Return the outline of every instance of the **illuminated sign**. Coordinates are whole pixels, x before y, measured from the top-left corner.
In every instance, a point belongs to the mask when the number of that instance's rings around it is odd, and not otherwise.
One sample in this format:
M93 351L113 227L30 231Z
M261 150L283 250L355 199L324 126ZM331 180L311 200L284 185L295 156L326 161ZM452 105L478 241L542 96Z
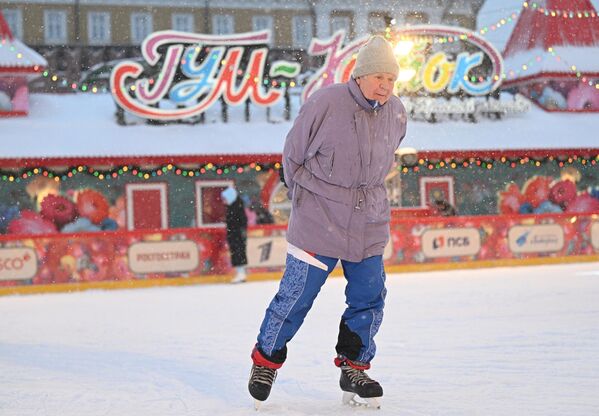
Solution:
M128 254L128 258L129 266L132 272L142 274L150 273L173 272L188 272L196 269L199 265L199 259L198 248L195 242L191 241L165 241L161 242L146 242L133 244L129 247Z
M556 252L561 250L564 246L564 233L562 227L556 224L543 224L539 225L521 226L521 225L510 227L508 234L508 241L510 250L514 253L533 253Z
M355 58L359 49L369 38L365 37L356 40L342 47L343 41L345 38L345 30L338 30L331 38L324 40L313 38L308 49L308 53L313 56L325 55L325 60L323 65L308 81L302 92L303 101L315 91L321 88L335 83L346 82L350 77L353 71L355 64Z
M390 41L395 47L395 51L400 67L400 72L396 86L397 93L412 95L420 92L427 95L444 92L450 94L464 93L473 96L487 95L499 87L501 83L504 65L501 55L494 46L476 33L457 27L437 25L421 25L405 28L392 33ZM361 38L342 47L345 32L340 30L327 40L312 39L308 52L312 55L325 55L325 61L323 65L308 82L302 94L304 99L317 89L338 82L346 82L350 77L355 65L355 57L360 47L367 41L368 37ZM469 50L476 48L476 52L466 51L460 44L468 45ZM449 48L456 53L443 50Z
M19 280L24 280L33 278L38 273L36 252L30 248L10 248L8 249L0 249L0 281Z
M210 107L221 97L229 104L234 105L242 103L249 99L255 104L262 106L272 105L280 99L283 93L277 89L265 91L263 82L268 48L264 45L270 41L270 30L256 32L226 35L209 35L170 31L159 31L148 36L141 45L143 57L152 67L161 62L162 66L157 77L153 78L142 77L144 68L141 64L133 61L124 61L115 66L111 74L110 85L112 93L117 103L124 109L141 117L162 120L173 120L187 118L200 114ZM292 78L300 71L299 63L283 61L275 61L270 66L270 75ZM157 103L166 98L178 105L173 108L160 108ZM247 64L242 68L242 61L247 58Z
M465 256L471 256L477 254L480 250L481 246L480 235L477 229L473 228L449 228L447 229L440 229L426 230L422 235L422 249L425 256L429 258Z
M141 49L143 57L152 69L144 68L143 64L133 61L123 61L116 65L111 74L110 87L115 100L124 110L144 118L160 120L175 120L188 118L201 114L221 98L229 105L238 105L249 101L260 106L273 106L283 97L283 91L272 87L265 78L271 33L269 30L227 35L196 34L169 30L152 33L142 42ZM429 25L408 27L392 33L390 37L401 69L395 91L402 96L458 95L477 96L488 95L501 84L503 69L503 61L499 52L488 42L476 33L457 27ZM368 36L344 44L346 33L341 29L326 40L313 38L307 51L310 56L324 56L324 63L308 80L302 92L303 100L318 89L331 84L350 80L358 50L367 41ZM267 76L291 79L299 74L300 63L280 60L270 63ZM161 106L163 100L168 100L171 105Z
M487 95L496 89L501 84L504 64L501 55L494 46L476 33L457 27L437 25L421 25L399 30L395 35L396 50L400 65L399 88L400 92L416 92L423 89L425 93L438 93L445 92L451 94L463 93L473 96Z

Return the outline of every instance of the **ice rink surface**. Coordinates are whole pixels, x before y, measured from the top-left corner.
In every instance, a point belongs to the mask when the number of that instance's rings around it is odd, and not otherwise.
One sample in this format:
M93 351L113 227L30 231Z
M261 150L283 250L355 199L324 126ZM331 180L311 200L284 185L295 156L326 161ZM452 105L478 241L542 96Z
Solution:
M344 309L343 278L330 278L295 339L289 345L288 361L280 371L269 400L262 406L259 415L305 415L374 414L381 415L590 416L599 414L599 263L549 266L486 269L389 275L387 304L382 328L377 338L378 353L368 374L380 381L385 391L381 411L343 407L338 382L339 370L332 364L339 318ZM228 285L212 285L4 297L0 299L0 416L121 416L256 415L246 387L251 362L249 357L265 308L279 285L275 281Z

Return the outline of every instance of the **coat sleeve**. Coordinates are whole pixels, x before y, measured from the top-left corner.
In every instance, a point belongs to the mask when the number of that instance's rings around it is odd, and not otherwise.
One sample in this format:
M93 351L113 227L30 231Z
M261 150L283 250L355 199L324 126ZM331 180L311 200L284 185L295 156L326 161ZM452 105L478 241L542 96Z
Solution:
M407 113L403 104L399 99L399 115L400 125L398 135L399 138L398 143L396 147L396 150L404 139L406 135L407 131Z
M323 119L326 112L326 106L324 109L321 104L323 100L318 98L318 91L302 106L298 115L291 129L287 135L284 147L282 160L285 182L289 189L288 196L291 200L294 187L294 183L293 179L298 169L310 158L315 155L309 154L308 149L311 145Z

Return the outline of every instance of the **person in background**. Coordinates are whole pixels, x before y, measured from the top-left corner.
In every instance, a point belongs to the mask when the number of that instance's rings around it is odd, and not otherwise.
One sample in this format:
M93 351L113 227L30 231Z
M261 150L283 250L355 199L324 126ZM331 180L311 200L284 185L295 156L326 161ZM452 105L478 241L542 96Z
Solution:
M456 209L441 195L435 197L433 203L433 208L439 216L445 216L445 217L457 215Z
M248 222L244 207L244 204L237 191L234 187L230 186L222 191L221 197L226 206L226 229L227 241L229 248L231 261L231 265L236 268L236 272L230 283L241 283L246 281L246 274L247 256L246 252L247 244L247 224Z
M255 226L257 223L257 216L253 209L252 208L252 203L251 198L246 194L242 194L241 197L244 207L244 211L246 215L247 219L247 222L248 226Z
M251 357L253 362L248 387L257 407L268 397L278 370L287 358L287 344L298 331L322 286L340 260L347 283L345 291L347 308L341 317L334 364L341 369L340 385L345 403L351 403L356 394L378 408L376 399L384 394L381 385L366 374L376 353L374 338L381 324L386 293L384 268L382 255L389 238L390 209L384 181L394 162L394 154L406 132L407 115L403 104L393 93L399 67L391 45L382 36L373 36L358 52L353 74L348 82L331 85L315 92L307 99L287 136L283 152L284 179L292 205L287 234L288 250L285 270L278 291L267 308Z
M256 224L273 224L274 220L272 215L261 203L258 199L253 199L251 207L256 216Z

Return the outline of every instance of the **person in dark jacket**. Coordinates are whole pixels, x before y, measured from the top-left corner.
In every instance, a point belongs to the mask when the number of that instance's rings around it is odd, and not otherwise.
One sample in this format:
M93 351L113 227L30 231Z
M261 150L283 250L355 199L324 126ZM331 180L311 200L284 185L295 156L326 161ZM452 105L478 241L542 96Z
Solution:
M442 198L440 199L436 199L434 202L434 208L436 212L438 215L447 217L448 216L453 216L457 215L457 212L455 208L446 200Z
M226 231L231 260L231 265L236 268L236 273L230 283L241 283L246 281L246 272L245 267L247 264L246 248L247 244L247 217L245 213L244 204L235 188L229 186L221 193L221 197L226 206Z
M347 307L340 320L335 362L341 371L340 386L344 393L344 402L350 402L356 394L376 406L375 399L383 395L382 386L365 373L376 353L374 338L381 325L386 292L383 252L389 240L390 209L385 186L385 178L393 166L395 152L406 133L407 116L404 106L392 92L400 69L392 47L382 36L374 36L359 50L352 78L346 83L334 84L314 92L303 105L286 139L282 157L284 178L292 205L286 236L288 244L286 267L278 290L267 309L251 356L253 363L248 388L257 405L268 398L278 369L284 364L287 354L287 344L298 331L325 281L340 261L348 284L345 291Z

